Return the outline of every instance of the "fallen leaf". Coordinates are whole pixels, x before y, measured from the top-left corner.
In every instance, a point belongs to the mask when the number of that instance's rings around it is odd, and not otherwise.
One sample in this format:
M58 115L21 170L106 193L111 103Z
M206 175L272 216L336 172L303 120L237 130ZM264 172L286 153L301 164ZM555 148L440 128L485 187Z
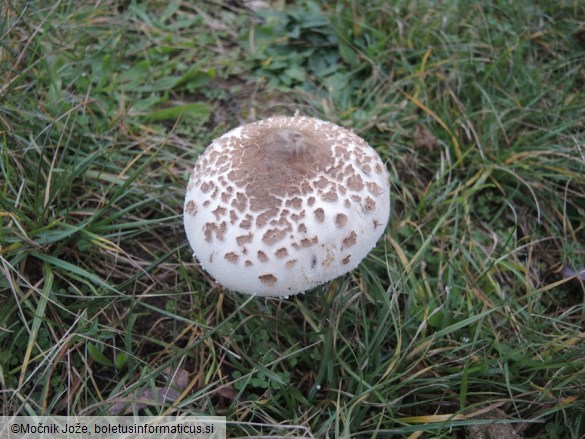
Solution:
M508 439L513 438L520 439L523 437L518 434L514 428L513 424L505 423L496 423L498 420L511 419L505 412L496 408L478 416L472 419L493 420L495 423L483 423L476 425L470 425L466 427L467 431L467 437L475 439Z
M161 387L155 387L132 392L126 397L111 406L108 411L112 415L128 415L140 410L147 406L158 405L174 401L180 396L179 392L171 388Z
M176 401L187 387L189 382L189 373L184 369L180 368L174 369L170 368L166 368L163 372L169 384L168 387L157 386L153 388L148 386L133 392L122 398L111 398L110 402L116 401L107 411L112 415L129 415L148 406L155 405L160 405Z
M228 384L220 387L216 390L219 395L230 400L234 399L237 393L236 389L231 385Z
M419 148L423 148L431 150L435 149L438 145L438 140L425 125L420 124L415 127L414 134L414 145L417 149Z

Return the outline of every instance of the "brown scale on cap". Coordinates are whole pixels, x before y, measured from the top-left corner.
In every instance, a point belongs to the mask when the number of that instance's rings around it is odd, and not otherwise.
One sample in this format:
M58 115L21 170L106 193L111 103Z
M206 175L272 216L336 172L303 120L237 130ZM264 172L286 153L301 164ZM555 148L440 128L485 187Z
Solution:
M364 185L363 180L359 174L354 174L347 178L346 184L347 188L353 191L360 191L363 189Z
M325 217L324 212L325 211L321 208L317 208L314 212L315 218L318 223L322 223L323 222Z
M276 229L270 229L263 234L262 241L268 245L272 245L280 241L285 238L286 234L286 230L278 229L274 228Z
M197 212L197 206L195 202L191 200L186 204L185 212L189 214L194 216Z
M335 223L338 228L344 227L348 220L348 219L347 215L343 214L344 213L340 213L336 215L335 219Z
M262 262L267 262L268 260L268 258L265 252L261 251L258 251L257 254L258 259Z
M219 226L215 223L206 223L203 232L205 236L205 240L210 243L213 239L213 233L215 233L215 237L221 241L223 241L224 236L227 231L227 224L223 220Z
M282 247L275 252L275 256L280 259L284 258L288 256L288 252L286 248L284 247Z
M247 198L245 194L241 192L238 192L235 199L232 201L231 205L241 212L244 212L247 206Z
M294 222L298 222L302 219L305 218L305 210L302 210L299 214L295 213L293 213L290 217Z
M342 242L343 246L343 248L347 248L351 247L356 244L357 240L357 235L354 230L348 236L344 238Z
M368 212L370 212L374 210L376 206L376 204L374 200L372 198L368 197L367 197L364 204L364 210Z
M266 274L264 275L260 275L259 278L262 283L268 285L273 285L277 282L277 278L274 275L270 274Z
M272 218L276 218L278 214L279 210L278 208L272 208L267 210L266 210L260 214L256 217L256 225L259 229L260 228L264 227ZM286 223L286 219L281 218L282 221L283 219Z
M378 196L384 193L383 189L374 182L368 182L367 185L368 190L372 195L377 196Z
M225 215L227 211L227 209L221 206L219 206L214 210L212 212L215 216L218 221L220 217Z
M286 200L285 205L285 206L295 208L293 209L297 209L297 210L302 208L302 199L298 197L294 197L294 198Z
M206 181L204 181L201 185L200 187L203 193L207 193L211 191L214 187L214 184Z
M239 227L246 230L250 229L252 226L253 217L251 215L247 214L245 218L240 222Z
M213 232L217 230L217 225L214 223L206 223L204 230L205 241L209 243L213 242L212 241L213 236Z
M250 232L246 235L241 235L236 237L236 239L237 245L241 247L242 246L247 243L251 243L253 239L253 235L252 232Z
M331 184L330 180L326 178L323 176L322 176L314 182L313 186L320 189L324 189L327 188Z
M331 190L325 193L321 196L323 200L331 202L337 201L338 197L337 191Z
M292 246L297 250L310 247L318 243L318 237L314 236L316 237L311 238L307 238L301 239L300 243L293 243Z

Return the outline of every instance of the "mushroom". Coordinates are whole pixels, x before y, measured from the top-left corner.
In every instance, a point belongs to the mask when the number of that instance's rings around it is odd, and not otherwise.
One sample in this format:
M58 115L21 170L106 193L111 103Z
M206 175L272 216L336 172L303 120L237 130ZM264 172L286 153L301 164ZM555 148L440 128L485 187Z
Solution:
M238 127L214 140L197 161L189 181L184 207L184 225L189 242L202 267L224 287L251 295L268 296L287 296L305 291L346 273L355 268L374 246L384 231L390 214L390 189L387 169L374 149L352 131L319 119L297 115L293 117L274 117Z

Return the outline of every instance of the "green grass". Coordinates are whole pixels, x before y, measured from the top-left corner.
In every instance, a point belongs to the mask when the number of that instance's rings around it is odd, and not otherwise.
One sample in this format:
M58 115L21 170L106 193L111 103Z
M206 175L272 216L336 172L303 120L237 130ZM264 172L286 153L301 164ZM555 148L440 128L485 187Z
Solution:
M398 2L377 1L368 9L359 1L322 2L307 0L256 11L243 8L243 2L211 1L28 2L7 0L0 13L0 411L5 414L101 414L127 406L147 389L172 386L182 396L140 408L143 412L226 415L230 437L259 434L310 437L465 437L465 426L486 423L481 414L494 407L523 437L585 437L585 284L567 276L585 267L585 9L581 2ZM223 290L193 261L182 226L182 208L187 179L196 159L212 139L233 127L274 114L290 115L297 111L350 127L377 149L391 172L393 210L387 234L356 271L303 295L286 300L254 298Z

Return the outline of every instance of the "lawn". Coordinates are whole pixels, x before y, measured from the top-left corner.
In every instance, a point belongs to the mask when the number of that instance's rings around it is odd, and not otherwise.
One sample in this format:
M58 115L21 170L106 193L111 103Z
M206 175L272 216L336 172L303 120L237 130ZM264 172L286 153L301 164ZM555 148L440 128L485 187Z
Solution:
M228 436L461 438L468 437L585 438L585 5L580 1L384 2L298 0L133 1L7 0L0 4L0 414L181 414L227 416ZM196 160L213 139L242 124L274 115L293 115L296 111L350 128L376 148L390 172L392 206L389 226L377 246L355 271L304 294L287 298L257 298L222 289L194 260L183 227L183 205L188 179Z

